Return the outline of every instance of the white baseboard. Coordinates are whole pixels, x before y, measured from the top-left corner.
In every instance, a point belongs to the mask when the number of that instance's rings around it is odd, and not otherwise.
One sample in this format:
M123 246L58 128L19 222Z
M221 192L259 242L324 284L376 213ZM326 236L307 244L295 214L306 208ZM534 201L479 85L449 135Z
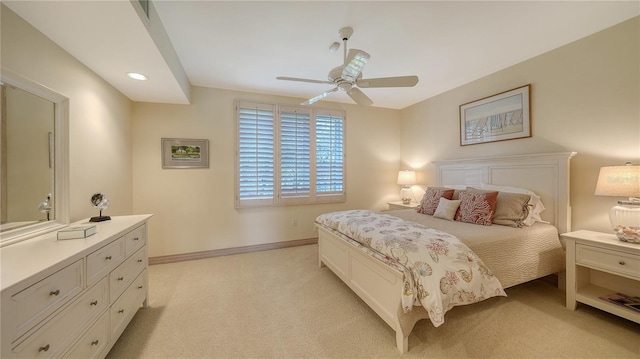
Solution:
M177 262L201 259L222 256L255 252L292 247L297 246L313 244L317 244L319 238L309 238L307 239L303 239L263 244L229 248L205 251L171 255L151 257L149 257L149 265L172 263Z

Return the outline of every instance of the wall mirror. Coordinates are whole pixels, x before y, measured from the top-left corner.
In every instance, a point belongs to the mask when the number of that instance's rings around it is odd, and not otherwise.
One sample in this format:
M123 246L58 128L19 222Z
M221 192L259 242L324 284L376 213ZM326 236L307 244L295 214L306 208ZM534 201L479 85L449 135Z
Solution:
M0 194L0 248L50 231L56 230L68 224L68 98L3 67L1 75L2 83L0 135L0 161L1 179Z

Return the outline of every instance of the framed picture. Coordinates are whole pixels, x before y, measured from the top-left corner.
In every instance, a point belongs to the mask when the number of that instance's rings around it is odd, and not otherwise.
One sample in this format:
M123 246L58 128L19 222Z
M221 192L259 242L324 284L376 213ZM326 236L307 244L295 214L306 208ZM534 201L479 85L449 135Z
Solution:
M530 102L530 84L464 104L460 106L460 146L522 138L531 137Z
M209 168L209 143L207 139L188 139L166 138L162 138L162 168Z

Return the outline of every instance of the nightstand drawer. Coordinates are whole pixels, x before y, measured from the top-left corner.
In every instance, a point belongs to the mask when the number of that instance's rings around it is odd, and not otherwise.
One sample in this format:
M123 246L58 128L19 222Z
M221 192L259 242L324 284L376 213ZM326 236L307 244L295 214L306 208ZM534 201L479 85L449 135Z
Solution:
M622 252L581 244L576 244L576 264L603 270L616 274L623 275L630 278L640 279L640 256Z

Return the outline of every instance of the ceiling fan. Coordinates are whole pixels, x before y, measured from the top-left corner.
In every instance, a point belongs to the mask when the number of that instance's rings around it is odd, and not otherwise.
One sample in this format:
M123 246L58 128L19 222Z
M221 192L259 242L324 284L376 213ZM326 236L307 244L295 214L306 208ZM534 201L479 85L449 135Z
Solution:
M360 88L403 87L414 87L418 82L418 76L406 76L362 79L362 71L371 56L364 51L356 49L351 49L347 51L347 42L353 33L352 27L346 27L339 30L339 34L343 40L344 46L344 64L331 70L328 75L328 81L288 77L277 77L278 80L282 80L303 82L335 85L335 87L320 94L302 103L302 105L309 105L325 98L331 94L340 90L345 91L357 104L365 106L371 105L374 102L362 92ZM336 42L331 45L330 49L337 50L340 44Z

